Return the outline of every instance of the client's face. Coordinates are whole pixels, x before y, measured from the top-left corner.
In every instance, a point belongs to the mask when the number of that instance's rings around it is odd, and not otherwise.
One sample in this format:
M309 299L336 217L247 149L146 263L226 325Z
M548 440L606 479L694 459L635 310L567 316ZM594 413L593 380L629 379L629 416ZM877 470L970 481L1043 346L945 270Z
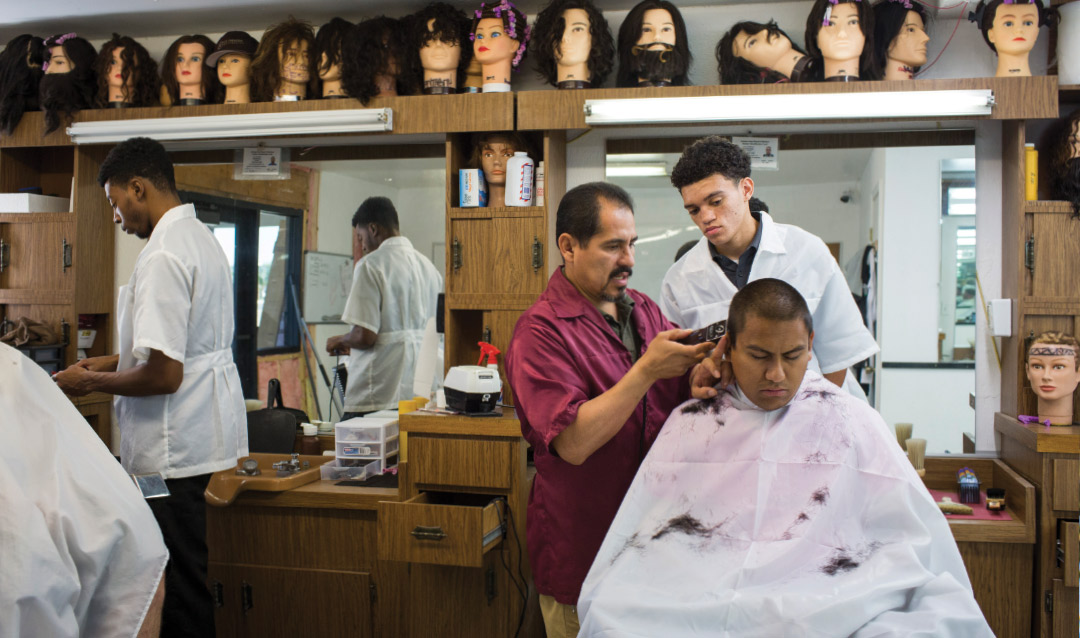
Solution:
M802 382L811 356L813 336L801 320L781 321L771 321L751 314L746 317L746 324L738 333L735 346L731 352L731 361L736 380L740 388L753 403L764 410L773 410L784 406L791 401Z

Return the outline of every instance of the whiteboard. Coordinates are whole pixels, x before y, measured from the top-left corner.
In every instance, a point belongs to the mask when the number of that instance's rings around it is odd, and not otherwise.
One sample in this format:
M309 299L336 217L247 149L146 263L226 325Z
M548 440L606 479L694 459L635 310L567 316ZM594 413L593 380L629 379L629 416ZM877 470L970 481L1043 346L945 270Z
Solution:
M353 271L353 260L351 255L346 255L312 251L307 251L304 258L303 297L303 313L305 321L310 324L327 323L342 323L341 318L351 287Z

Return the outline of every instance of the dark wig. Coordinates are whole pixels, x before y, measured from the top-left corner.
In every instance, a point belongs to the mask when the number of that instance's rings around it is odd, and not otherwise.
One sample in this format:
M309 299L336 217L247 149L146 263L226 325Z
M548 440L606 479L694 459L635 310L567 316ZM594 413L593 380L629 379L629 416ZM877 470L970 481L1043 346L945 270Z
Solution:
M309 23L298 20L291 16L287 20L272 27L264 33L250 67L251 81L251 102L274 102L275 93L282 79L280 70L282 60L279 59L279 51L295 43L307 42L309 54L308 64L309 76L307 91L309 96L314 96L317 83L316 62L313 54L315 37L313 29Z
M45 48L43 39L29 34L22 34L9 41L0 55L0 132L12 135L24 112L38 109L38 93L44 59Z
M1048 146L1047 169L1049 174L1052 197L1071 202L1075 216L1080 215L1080 157L1072 158L1072 138L1074 134L1080 134L1080 108L1076 108L1070 115L1059 120L1047 131Z
M51 57L51 47L61 46L72 67L68 73L42 75L39 90L39 102L44 114L46 136L57 129L63 121L68 121L80 110L94 107L96 102L97 86L94 68L97 56L97 51L90 42L72 33L50 37L45 42L43 70L46 70Z
M968 19L978 24L986 44L996 53L996 46L989 40L988 31L992 29L997 9L1003 4L1033 4L1037 7L1038 21L1038 28L1053 22L1057 15L1055 11L1045 9L1041 0L1018 0L1006 2L1006 0L980 0L974 11L969 14Z
M406 63L404 26L400 20L382 16L356 23L343 45L342 86L348 96L358 99L365 106L378 95L379 89L376 79L378 75L390 75L395 65L399 71L395 77L397 94L407 95L413 92L413 83L405 67Z
M914 12L919 15L923 22L925 28L928 24L928 13L920 2L909 3L909 7L899 0L880 0L873 5L874 21L874 51L876 68L883 70L887 67L888 52L894 39L899 35L904 24L908 12Z
M615 43L608 24L601 11L589 0L553 0L550 4L540 12L534 24L532 35L532 49L538 75L553 86L557 84L557 67L556 52L560 45L566 25L563 15L566 10L575 9L583 10L587 13L590 24L591 47L587 64L590 82L593 88L601 87L614 67Z
M207 103L216 103L222 100L223 87L220 82L215 68L205 65L206 58L215 51L216 45L211 39L204 35L183 35L172 43L163 57L161 65L161 72L165 89L172 104L177 104L179 100L179 84L175 72L175 64L179 51L180 46L186 44L201 44L204 49L202 78L203 100Z
M354 24L339 17L335 17L319 28L315 37L312 58L317 72L316 76L320 73L327 71L333 66L342 64L342 53L344 41ZM325 65L322 61L324 54L326 59Z
M489 144L495 142L507 143L517 152L526 152L530 157L535 158L531 144L526 137L517 131L507 131L503 132L489 132L475 135L472 140L472 148L468 162L468 168L482 168L481 159L484 147Z
M119 48L123 49L120 55L122 64L121 81L126 88L131 81L131 94L126 96L126 102L136 107L153 106L159 105L161 81L158 75L157 63L151 58L147 50L133 38L114 33L109 41L104 44L97 57L95 68L97 79L97 107L104 107L109 105L109 73L114 51Z
M406 54L407 63L403 65L403 72L407 72L411 82L419 87L423 86L424 71L420 57L420 50L430 42L434 40L446 43L456 43L460 48L460 55L455 84L458 90L464 87L466 70L472 59L472 49L469 38L470 23L464 12L444 2L434 2L409 17L404 25ZM429 20L434 20L431 31L426 27Z
M813 59L814 79L822 80L824 72L823 54L817 43L817 36L824 24L825 16L828 9L839 4L852 4L856 6L861 31L864 37L864 46L859 61L859 80L879 80L882 74L876 63L875 54L875 28L874 13L869 1L849 0L840 0L834 4L831 0L815 0L807 19L804 44L808 54Z
M682 61L672 78L672 86L689 86L689 69L693 59L689 50L687 33L684 21L677 7L667 0L642 0L630 10L620 27L618 37L618 46L619 66L615 83L619 87L634 87L639 83L634 64L634 49L639 39L645 12L654 9L664 9L671 15L676 34L675 55Z
M806 56L806 51L797 45L778 25L773 19L767 23L761 23L750 21L739 22L732 26L718 43L715 52L721 84L750 84L783 82L789 79L781 73L758 66L747 60L734 54L734 44L736 36L742 32L752 37L766 30L769 41L781 35L792 42L792 49Z

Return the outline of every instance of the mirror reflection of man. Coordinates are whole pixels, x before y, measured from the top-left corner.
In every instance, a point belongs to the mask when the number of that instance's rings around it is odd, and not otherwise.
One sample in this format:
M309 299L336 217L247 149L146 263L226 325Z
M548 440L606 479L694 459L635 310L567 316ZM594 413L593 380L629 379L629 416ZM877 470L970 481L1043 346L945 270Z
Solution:
M668 270L662 283L660 305L667 317L684 328L697 329L726 318L733 295L751 281L772 276L792 284L807 301L818 329L810 367L857 396L865 396L847 368L875 354L880 349L864 324L841 269L821 239L796 226L776 223L765 211L753 210L749 204L754 192L749 155L738 146L718 136L708 136L687 148L671 173L671 183L679 191L686 209L704 237Z
M528 551L549 638L577 635L577 615L574 608L583 579L633 475L671 409L688 395L688 369L702 359L712 344L684 345L675 341L690 334L667 321L651 298L627 287L633 271L636 234L631 198L621 187L596 181L569 190L559 203L555 232L564 265L554 272L543 295L517 322L507 353L506 369L524 436L533 447L537 472L529 499L527 535Z
M341 319L352 326L349 332L327 340L327 352L332 355L349 355L344 420L382 409L397 408L397 401L412 398L414 373L425 328L429 319L435 316L438 295L443 287L442 277L428 258L414 248L410 241L400 234L398 213L390 199L383 197L370 197L363 202L353 216L354 254L359 250L361 255L354 267L352 287Z
M807 368L815 341L814 323L805 300L786 282L768 278L753 281L735 295L727 318L734 382L713 399L689 401L673 411L631 485L584 583L578 606L582 620L581 636L959 636L993 636L973 595L966 569L946 520L877 412Z

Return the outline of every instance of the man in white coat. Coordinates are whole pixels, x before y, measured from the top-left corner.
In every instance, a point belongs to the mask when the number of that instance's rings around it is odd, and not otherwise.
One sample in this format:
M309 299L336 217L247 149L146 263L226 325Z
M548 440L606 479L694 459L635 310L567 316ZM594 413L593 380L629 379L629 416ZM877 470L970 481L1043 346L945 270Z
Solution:
M398 401L413 398L414 375L425 327L436 312L438 294L442 291L442 277L429 259L414 248L408 239L400 235L398 213L387 197L369 197L358 207L351 224L364 256L355 265L352 286L341 320L353 326L348 333L329 338L326 351L332 355L349 355L344 420L382 409L396 408Z
M879 352L878 346L864 324L841 270L822 240L796 226L775 223L767 212L751 210L748 203L755 191L750 174L750 157L739 147L715 135L702 138L687 148L671 173L671 182L679 191L686 209L704 237L668 270L661 287L660 306L667 317L684 328L698 329L726 318L732 297L749 282L763 278L778 278L796 287L809 305L817 331L811 368L855 395L865 397L847 368Z
M234 319L231 271L223 250L190 204L182 204L176 189L172 163L162 145L148 138L132 138L114 147L101 166L98 177L113 210L113 218L128 233L149 240L139 256L128 284L119 290L117 315L119 355L85 359L54 376L61 389L76 397L96 390L116 395L115 408L121 437L120 456L124 468L131 474L162 473L171 496L150 501L171 556L167 574L162 636L214 636L213 603L206 584L207 569L206 522L204 492L211 473L235 467L238 458L248 455L246 419L242 389L232 354Z
M582 637L704 636L754 638L781 636L881 636L982 638L993 636L974 598L967 573L946 519L875 410L806 368L817 334L807 305L795 289L778 279L760 279L745 286L731 302L728 329L735 382L709 400L691 400L673 411L635 477L584 582L578 605Z

